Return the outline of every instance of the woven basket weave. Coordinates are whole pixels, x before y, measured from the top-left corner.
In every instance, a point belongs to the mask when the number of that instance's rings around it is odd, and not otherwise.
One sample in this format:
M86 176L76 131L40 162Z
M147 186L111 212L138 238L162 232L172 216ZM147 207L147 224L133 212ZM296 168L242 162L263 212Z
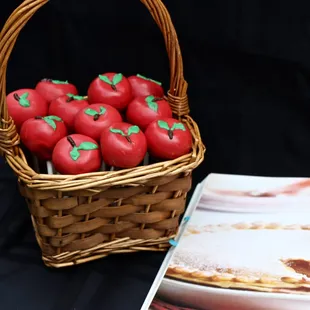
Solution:
M205 148L202 142L197 124L190 118L187 94L187 84L184 79L182 58L176 33L166 8L160 0L140 0L148 9L163 34L170 63L170 87L167 97L175 116L188 126L193 136L192 153L176 159L119 171L108 171L70 176L42 174L35 171L28 165L26 157L20 147L20 139L12 119L8 114L6 103L6 72L8 60L20 31L36 11L49 1L46 0L25 0L9 17L0 34L0 96L0 151L5 157L7 162L18 177L20 192L25 198L29 207L37 240L41 249L44 263L52 267L63 267L98 259L113 253L125 253L145 250L150 251L165 251L169 246L169 241L177 232L180 216L184 211L187 192L191 189L191 173L203 160Z

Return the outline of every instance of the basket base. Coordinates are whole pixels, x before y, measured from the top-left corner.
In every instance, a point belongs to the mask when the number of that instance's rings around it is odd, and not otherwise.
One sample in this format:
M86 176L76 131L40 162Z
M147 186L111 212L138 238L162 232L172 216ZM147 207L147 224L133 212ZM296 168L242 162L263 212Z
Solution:
M67 252L62 253L58 255L52 256L47 256L43 254L42 257L44 263L47 267L60 268L64 267L68 267L85 263L89 262L106 257L112 254L117 254L132 253L142 251L160 252L164 252L168 250L171 246L169 241L175 237L175 235L170 235L172 236L149 240L137 239L133 240L128 237L116 239L110 242L106 242L89 249L81 251ZM36 238L41 248L43 247L40 237L35 230ZM32 216L32 221L35 228L35 222Z
M140 251L152 251L159 252L166 251L170 246L169 242L177 233L179 225L180 216L184 213L186 204L186 196L191 187L191 175L180 174L155 178L144 185L139 186L109 187L100 192L87 191L67 192L63 193L53 190L47 191L37 190L29 187L25 184L19 183L20 192L26 199L30 212L37 240L42 252L42 257L46 266L57 268L76 265L102 258L111 254L130 253Z

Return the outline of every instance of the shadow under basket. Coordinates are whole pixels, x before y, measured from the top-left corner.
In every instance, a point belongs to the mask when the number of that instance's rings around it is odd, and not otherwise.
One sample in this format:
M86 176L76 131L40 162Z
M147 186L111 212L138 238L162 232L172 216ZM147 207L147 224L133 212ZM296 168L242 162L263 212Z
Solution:
M44 263L51 267L63 267L83 263L104 257L110 254L144 251L165 251L170 247L169 240L177 234L180 217L184 212L186 204L186 196L191 187L192 171L203 161L205 150L197 125L190 116L187 95L187 84L183 76L183 65L181 53L176 33L167 10L160 0L140 0L148 9L164 36L170 64L170 87L167 97L175 117L183 122L191 131L193 140L191 153L173 160L153 163L129 169L74 175L46 174L38 171L27 159L20 145L20 139L14 123L7 110L6 101L6 82L5 78L7 63L19 33L30 18L38 9L48 2L47 0L26 0L10 16L0 34L0 61L2 65L0 70L0 153L5 155L6 161L17 176L20 192L26 199L30 212L37 240L41 249Z

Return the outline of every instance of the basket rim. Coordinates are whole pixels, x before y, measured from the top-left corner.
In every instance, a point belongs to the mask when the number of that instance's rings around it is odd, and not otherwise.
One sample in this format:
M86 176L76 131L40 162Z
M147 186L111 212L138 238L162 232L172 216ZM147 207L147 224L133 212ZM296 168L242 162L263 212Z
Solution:
M163 161L148 165L114 171L104 171L73 175L59 175L41 174L37 173L29 166L21 148L18 147L20 155L6 154L6 161L18 176L20 181L24 183L30 188L41 190L55 190L64 191L85 190L93 188L100 188L108 186L122 186L126 185L137 186L143 184L152 179L164 176L171 176L182 173L189 173L198 166L203 161L206 148L202 142L197 124L189 116L185 116L185 121L192 134L193 138L192 152L182 156L173 160Z

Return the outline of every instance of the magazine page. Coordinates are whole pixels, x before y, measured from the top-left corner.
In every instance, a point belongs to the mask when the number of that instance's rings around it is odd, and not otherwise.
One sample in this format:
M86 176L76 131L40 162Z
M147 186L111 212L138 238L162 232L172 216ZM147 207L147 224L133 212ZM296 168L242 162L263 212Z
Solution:
M177 245L185 231L191 216L194 211L197 207L201 197L202 193L203 186L200 182L196 187L187 208L182 220L178 234L172 241L171 239L172 246L167 253L165 258L159 270L150 290L140 310L145 310L149 309L149 305L150 305L167 270L170 261L172 257Z
M171 258L164 278L150 307L151 310L258 310L264 309L273 310L310 310L310 178L274 178L210 174L204 183L200 200Z

